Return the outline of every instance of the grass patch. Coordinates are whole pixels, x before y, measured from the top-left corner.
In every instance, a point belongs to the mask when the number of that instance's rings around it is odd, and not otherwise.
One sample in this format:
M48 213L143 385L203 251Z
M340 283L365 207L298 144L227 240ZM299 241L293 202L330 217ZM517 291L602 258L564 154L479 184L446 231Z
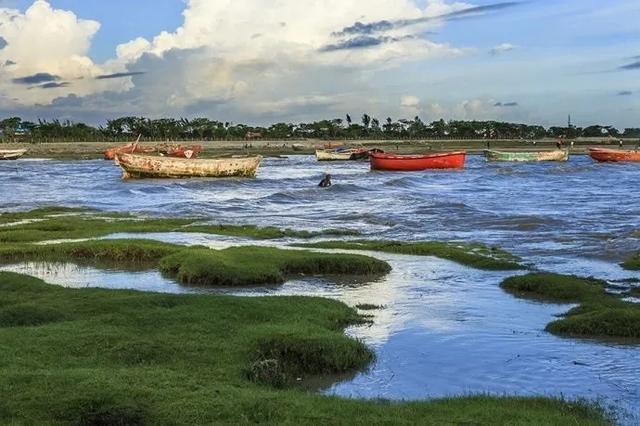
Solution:
M636 253L621 264L622 267L627 270L633 270L635 271L640 270L640 253Z
M433 256L448 260L479 269L488 270L519 270L525 268L518 263L520 259L498 248L477 244L463 244L439 242L406 242L363 240L353 241L329 241L296 245L301 247L327 249L361 250L385 252L389 253L424 256Z
M89 425L242 424L257 422L275 424L488 424L602 425L609 423L599 408L590 404L543 398L464 397L425 402L401 403L351 400L318 395L287 386L291 379L361 368L373 359L371 352L360 343L345 336L342 328L360 318L354 310L337 301L296 297L248 298L208 295L173 295L94 289L68 289L47 285L40 280L12 273L0 273L0 299L11 305L31 304L57 312L66 312L65 321L45 323L30 327L0 327L0 387L4 396L0 402L0 424L85 424ZM276 387L278 374L284 375L280 387Z
M92 240L88 241L48 245L18 244L11 244L0 246L0 262L7 263L26 261L72 262L99 267L116 267L120 269L150 269L157 268L165 275L174 279L183 284L197 286L246 286L266 284L279 284L285 282L288 277L302 275L339 275L372 276L387 273L392 269L387 263L367 256L344 254L328 254L263 247L236 247L223 250L215 250L203 247L187 247L160 242L145 240Z
M606 282L596 279L548 273L533 273L528 275L509 278L502 282L501 287L506 291L520 298L567 303L581 303L578 307L571 310L561 318L547 325L546 330L554 334L575 337L580 337L614 339L640 339L640 305L622 301L619 296L613 295L606 292Z
M277 283L282 283L291 275L378 275L388 273L391 269L387 263L370 257L340 254L328 254L260 247L236 247L218 251L203 248L182 250L160 260L160 270L165 274L176 279L183 284L211 286L244 286Z
M517 276L508 278L502 282L501 287L505 290L521 298L536 298L549 301L560 302L577 302L589 300L597 297L601 297L605 295L606 282L599 280L588 278L549 273L533 273L523 276Z
M21 213L7 213L0 215L0 224L5 224L0 229L0 243L36 242L66 239L83 239L103 237L115 233L187 232L242 237L259 240L289 238L309 239L320 236L358 235L357 231L334 229L314 232L270 227L259 227L252 225L213 225L196 218L179 219L173 218L142 218L127 214L117 213L101 213L94 210L57 207L49 207Z

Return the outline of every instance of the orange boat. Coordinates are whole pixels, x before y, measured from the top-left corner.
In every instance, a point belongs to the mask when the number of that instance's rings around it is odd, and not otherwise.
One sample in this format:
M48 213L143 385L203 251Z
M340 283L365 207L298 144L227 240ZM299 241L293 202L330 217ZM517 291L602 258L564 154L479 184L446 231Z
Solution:
M390 171L420 171L430 169L460 169L464 168L466 156L466 152L437 153L421 155L397 155L373 152L370 155L370 161L372 170Z
M186 146L178 145L162 145L158 147L158 152L163 156L177 158L195 159L203 151L204 147L201 145Z
M589 152L592 159L598 162L640 162L640 151L636 150L620 150L600 148L590 148Z
M157 150L153 147L147 147L141 146L136 142L122 146L109 148L104 153L104 160L114 160L117 154L142 154L151 153Z

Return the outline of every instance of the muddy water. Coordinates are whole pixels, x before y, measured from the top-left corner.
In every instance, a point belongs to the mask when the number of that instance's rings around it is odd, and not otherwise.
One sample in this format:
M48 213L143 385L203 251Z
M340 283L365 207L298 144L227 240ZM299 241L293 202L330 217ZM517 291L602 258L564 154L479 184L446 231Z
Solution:
M347 228L360 230L377 238L415 239L474 240L503 246L537 267L560 272L591 275L629 285L624 279L640 278L640 274L623 271L617 263L640 246L631 232L640 228L640 195L634 190L640 170L634 165L598 165L578 156L566 164L488 165L479 158L471 158L467 171L399 174L371 173L364 164L318 164L305 156L284 160L266 160L256 180L120 182L119 171L107 162L21 162L0 166L0 210L26 209L43 204L96 207L104 210L179 215L203 215L216 222L285 226L302 229ZM370 370L326 390L337 395L372 398L413 399L483 392L502 394L550 395L599 399L623 413L620 421L631 425L640 421L640 403L640 346L556 338L543 331L546 324L571 307L518 300L502 292L497 285L508 274L477 271L438 259L374 254L390 262L395 270L382 280L366 283L311 278L292 281L280 287L217 290L238 295L304 294L336 298L349 304L370 303L386 306L375 314L375 325L350 329L349 334L363 339L375 349L378 359ZM30 265L11 267L63 285L76 286L132 287L144 290L175 292L200 292L209 290L183 288L153 272L129 273L93 270L65 265ZM185 244L197 243L217 247L240 244L241 240L200 235L158 234L153 238ZM332 172L336 186L326 191L315 187L324 171Z

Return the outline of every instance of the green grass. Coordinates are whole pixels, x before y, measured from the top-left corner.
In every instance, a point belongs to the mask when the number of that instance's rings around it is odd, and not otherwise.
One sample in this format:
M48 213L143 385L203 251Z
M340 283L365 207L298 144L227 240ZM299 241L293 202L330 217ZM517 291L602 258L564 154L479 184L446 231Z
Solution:
M505 290L519 297L526 298L538 298L544 300L556 302L578 302L590 300L597 297L601 297L605 296L606 282L599 280L574 276L549 273L533 273L523 276L517 276L508 278L502 282L501 287Z
M581 303L578 307L571 310L561 318L547 325L546 330L554 334L572 337L581 337L611 339L640 339L640 305L624 302L619 297L606 293L606 282L595 279L548 273L533 273L527 275L508 278L502 282L501 287L506 291L520 298L566 303Z
M50 286L37 279L10 273L0 273L0 367L0 424L89 425L249 424L408 424L600 425L609 423L599 408L583 402L567 402L548 398L466 397L411 403L350 400L318 395L293 386L319 375L348 373L364 367L372 360L372 353L361 343L343 335L344 327L361 319L354 310L338 302L324 299L295 297L247 298L199 295L171 295L95 289L76 290Z
M158 268L163 274L187 285L202 286L247 286L265 284L282 284L288 277L304 275L338 275L373 276L387 273L392 269L387 263L367 256L344 254L329 254L295 250L288 250L266 247L235 247L222 250L215 250L204 247L188 247L148 240L92 240L88 241L44 245L24 244L7 244L0 246L0 262L7 263L30 261L71 262L99 267L115 267L119 269L139 268L146 269Z
M309 239L320 236L358 235L357 231L334 229L314 232L249 225L214 225L195 218L182 219L170 218L140 218L132 215L119 213L101 213L94 210L57 207L49 207L22 213L7 213L0 215L0 234L0 243L19 242L34 242L64 239L79 239L96 238L115 233L187 232L188 233L201 233L249 238L259 240L289 238ZM34 221L20 224L19 221ZM6 226L13 223L19 224Z
M624 269L637 271L635 270L640 270L640 253L636 253L625 261L621 265Z
M518 263L520 259L500 249L479 244L463 244L440 242L406 242L363 240L355 240L353 241L329 241L295 245L301 247L327 249L361 250L385 252L389 253L424 256L433 256L448 260L479 269L488 270L517 270L525 268Z
M176 278L179 282L189 285L222 286L244 286L284 282L288 276L303 275L357 275L364 276L386 274L392 269L387 263L373 258L355 255L314 253L305 251L284 250L264 247L235 247L218 251L203 248L182 250L160 260L160 269L164 274Z

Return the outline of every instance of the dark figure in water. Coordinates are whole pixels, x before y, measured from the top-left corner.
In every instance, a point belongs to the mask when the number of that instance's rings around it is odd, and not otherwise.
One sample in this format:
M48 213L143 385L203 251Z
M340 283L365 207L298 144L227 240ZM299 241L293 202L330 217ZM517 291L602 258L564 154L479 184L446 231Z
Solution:
M620 138L619 143L619 148L622 149L623 147L623 142Z
M558 150L561 150L562 148L562 141L558 140L556 143L556 146Z
M332 185L331 179L331 175L329 174L327 174L318 185L319 187L324 188L331 187Z

